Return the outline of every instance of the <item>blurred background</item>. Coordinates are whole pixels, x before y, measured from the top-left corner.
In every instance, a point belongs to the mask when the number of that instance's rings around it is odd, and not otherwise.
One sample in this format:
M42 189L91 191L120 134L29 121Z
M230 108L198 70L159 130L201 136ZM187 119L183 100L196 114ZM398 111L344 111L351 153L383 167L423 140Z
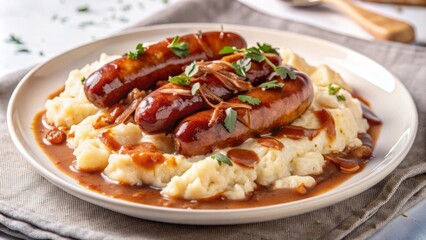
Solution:
M177 2L186 0L113 0L94 1L84 0L40 0L36 1L18 0L10 1L0 0L0 77L19 69L25 68L44 61L53 56L80 45L114 34L139 22L152 15L158 13ZM290 1L276 0L239 0L243 3L259 11L272 16L302 22L332 31L360 38L373 40L374 38L348 17L335 10L333 6L326 4L317 5L306 8L298 8L292 7ZM353 0L352 2L362 7L400 19L404 20L411 24L416 30L416 39L412 44L426 45L426 7L395 4L381 4L374 1L398 2L399 1L426 5L426 0L371 0L367 1Z

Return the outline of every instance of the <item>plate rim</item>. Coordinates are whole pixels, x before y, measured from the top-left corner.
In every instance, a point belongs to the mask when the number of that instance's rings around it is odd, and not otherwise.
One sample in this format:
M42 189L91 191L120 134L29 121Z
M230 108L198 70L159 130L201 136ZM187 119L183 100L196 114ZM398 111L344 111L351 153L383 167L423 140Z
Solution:
M369 189L390 174L403 160L410 150L416 137L418 126L418 112L414 101L411 95L403 83L383 66L372 59L356 51L341 45L322 39L297 33L274 29L260 27L217 23L178 23L176 24L165 24L142 27L127 30L123 32L88 43L76 47L56 55L50 58L27 73L21 80L14 90L9 100L7 111L7 124L12 141L19 151L30 164L45 178L56 186L69 193L81 199L115 211L118 211L105 206L111 204L118 207L128 207L134 209L172 213L188 213L192 215L201 215L205 214L220 215L226 213L248 213L260 211L272 211L285 206L289 208L294 208L301 203L309 202L310 206L305 209L294 214L283 216L287 217L304 213L335 204L358 194ZM192 210L162 207L136 203L104 196L98 193L81 188L81 185L73 185L62 178L44 168L27 150L21 142L18 136L19 131L15 127L13 121L13 108L16 103L16 99L23 86L32 78L30 77L41 68L50 63L60 56L65 55L80 48L89 46L104 41L108 41L114 38L118 38L133 34L151 30L161 30L175 28L183 28L187 29L198 28L219 28L221 25L235 29L241 29L245 31L251 31L266 32L274 34L286 34L312 41L318 41L343 51L348 51L357 55L368 59L384 69L392 76L394 80L408 98L410 104L415 113L412 117L410 123L414 130L405 148L394 157L389 167L375 175L371 178L358 181L363 187L359 187L348 194L347 191L341 191L329 194L325 197L338 199L330 203L316 203L312 200L323 200L324 194L309 198L293 202L251 208L233 209L190 209ZM284 217L267 218L261 221L265 221ZM92 201L86 200L88 198L97 201L102 201L97 203ZM245 222L237 221L242 223L255 222L261 222L259 221L249 221ZM61 173L67 177L70 177L63 172ZM165 221L169 222L178 223L173 221ZM206 224L213 225L211 222Z

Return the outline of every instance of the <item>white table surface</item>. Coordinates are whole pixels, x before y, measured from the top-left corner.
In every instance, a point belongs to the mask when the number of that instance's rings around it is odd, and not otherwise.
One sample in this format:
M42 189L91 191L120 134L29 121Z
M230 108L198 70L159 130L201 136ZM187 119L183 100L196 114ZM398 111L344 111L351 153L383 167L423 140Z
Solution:
M100 1L76 0L40 0L36 1L20 0L7 1L0 0L0 77L12 72L44 61L50 57L90 41L108 36L120 30L131 26L149 16L164 9L178 0L140 0L136 1L128 0L106 0ZM371 39L371 37L350 20L329 8L323 7L316 9L294 9L276 0L239 0L242 2L272 16L287 18L325 28L329 28L331 22L335 31L362 38ZM371 239L426 239L426 199L402 215L396 218L374 235ZM421 9L412 7L404 7L402 12L393 6L362 3L365 7L383 12L395 17L407 19L416 26L419 39L426 42L426 8ZM18 37L24 44L12 43L8 41L11 35ZM0 239L15 239L13 238L0 232ZM90 10L86 12L79 12L78 8L87 6ZM20 52L21 49L26 49L30 52Z

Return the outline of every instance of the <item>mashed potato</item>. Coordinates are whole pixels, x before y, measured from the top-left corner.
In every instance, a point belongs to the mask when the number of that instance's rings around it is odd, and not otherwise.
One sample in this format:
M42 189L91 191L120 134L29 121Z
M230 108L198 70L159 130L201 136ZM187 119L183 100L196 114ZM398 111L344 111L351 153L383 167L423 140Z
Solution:
M133 185L148 185L161 188L164 196L188 199L201 199L220 196L230 199L244 199L259 185L274 188L294 188L315 186L316 182L312 176L322 174L325 163L323 155L335 151L341 151L346 147L354 147L362 145L357 133L366 132L369 126L367 122L362 116L362 111L359 101L351 96L352 88L344 82L340 75L327 66L323 65L316 67L310 65L290 49L281 49L280 53L283 57L283 62L293 66L310 75L314 85L314 102L306 112L292 123L291 125L314 129L319 128L321 124L313 112L326 108L331 115L335 123L336 136L334 141L330 140L324 128L312 139L304 138L296 140L284 137L276 138L285 146L280 150L263 146L255 139L249 139L241 145L233 148L248 149L254 151L260 159L251 167L241 166L235 163L231 166L226 164L220 164L209 155L189 158L174 154L170 137L163 135L144 135L138 126L132 123L121 124L108 129L96 129L92 126L104 111L97 108L86 99L81 82L81 77L86 77L103 64L118 57L116 56L109 57L103 54L99 61L78 70L72 71L66 83L65 91L55 98L46 102L46 118L57 126L69 127L68 145L74 149L78 168L87 171L103 171L104 175L116 182ZM163 153L161 161L151 167L147 167L140 164L122 149L110 149L99 137L106 132L123 148L148 143L152 144ZM214 152L225 154L231 147ZM330 88L335 89L331 95Z

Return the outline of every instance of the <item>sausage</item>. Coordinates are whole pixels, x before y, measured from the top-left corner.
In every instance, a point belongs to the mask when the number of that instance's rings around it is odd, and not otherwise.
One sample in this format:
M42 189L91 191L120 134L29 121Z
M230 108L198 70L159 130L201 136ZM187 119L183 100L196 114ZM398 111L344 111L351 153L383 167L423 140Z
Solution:
M213 60L222 57L219 52L224 46L233 46L237 48L246 48L246 41L238 34L227 32L206 32L198 34L190 34L181 36L179 41L188 43L189 47L189 54L182 58L174 54L167 46L172 42L173 38L169 38L165 40L146 47L144 52L136 59L132 59L127 56L117 59L105 65L90 75L84 83L84 89L87 99L98 107L108 107L116 103L127 95L132 89L136 88L143 90L151 88L157 81L166 79L170 76L177 75L182 72L182 67L194 61L203 60Z
M188 156L200 155L209 153L216 148L221 148L239 145L249 138L254 137L258 137L293 121L307 110L312 102L313 98L313 88L312 83L309 77L300 71L294 70L296 73L296 80L276 78L277 83L285 83L284 87L266 90L258 88L254 89L246 94L246 95L260 99L261 103L250 110L240 108L236 110L238 118L234 131L230 133L225 128L223 124L225 113L213 124L209 124L214 112L213 109L202 111L185 118L175 129L173 135L176 153ZM240 103L237 97L229 99L227 103Z
M187 87L169 83L157 89L144 98L137 109L135 115L135 121L145 133L151 134L163 132L171 132L179 121L192 114L202 110L208 109L209 105L205 102L199 93L192 95L184 95L164 93L164 89L181 89L190 90L195 82L199 82L203 86L209 90L216 96L224 100L228 99L239 92L226 88L218 78L211 74L204 74L197 78L193 79L192 83ZM274 71L265 61L260 63L253 61L249 70L246 74L245 80L255 86L265 81L268 76ZM237 61L243 57L241 54L232 54L221 59L229 63ZM277 55L266 55L270 61L276 65L281 65L281 58ZM233 72L234 70L229 66L228 71Z

